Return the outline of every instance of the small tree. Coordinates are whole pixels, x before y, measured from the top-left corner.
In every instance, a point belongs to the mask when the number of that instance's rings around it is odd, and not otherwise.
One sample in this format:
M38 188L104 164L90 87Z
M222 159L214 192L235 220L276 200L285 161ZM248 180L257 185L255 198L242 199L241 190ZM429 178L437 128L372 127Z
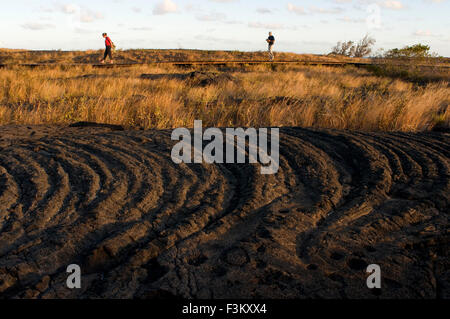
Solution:
M372 38L368 35L367 35L355 45L354 41L338 42L337 44L332 50L331 54L339 55L349 57L356 57L361 58L367 56L372 52L372 48L376 41L376 40Z
M421 44L415 44L417 45L407 46L401 49L396 48L394 49L389 50L385 55L386 58L415 58L413 59L429 58L436 57L436 54L432 53L430 53L430 46Z
M351 52L354 45L353 41L349 41L345 42L338 42L337 44L332 50L331 54L346 56L351 56Z
M354 51L354 55L352 56L361 58L370 55L372 52L372 48L376 42L377 41L373 38L369 37L369 35L367 35L361 40L360 40Z
M377 74L385 76L398 77L415 82L422 83L436 79L441 81L443 72L439 65L443 59L435 53L431 53L429 45L419 44L404 47L400 49L396 48L380 53L377 60L377 65L373 66L373 69Z

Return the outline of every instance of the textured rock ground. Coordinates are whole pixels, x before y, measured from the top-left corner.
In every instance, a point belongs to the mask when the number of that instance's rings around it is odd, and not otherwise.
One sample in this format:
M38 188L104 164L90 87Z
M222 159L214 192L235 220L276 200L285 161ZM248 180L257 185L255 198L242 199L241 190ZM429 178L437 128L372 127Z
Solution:
M450 298L449 243L450 135L443 133L406 134L396 133L356 133L285 128L281 130L281 170L274 176L261 176L257 165L175 165L170 158L170 131L113 131L114 127L0 127L0 297L11 298L277 298ZM373 263L382 267L382 290L370 291L366 286L366 266ZM83 273L82 290L66 289L66 266L79 263Z

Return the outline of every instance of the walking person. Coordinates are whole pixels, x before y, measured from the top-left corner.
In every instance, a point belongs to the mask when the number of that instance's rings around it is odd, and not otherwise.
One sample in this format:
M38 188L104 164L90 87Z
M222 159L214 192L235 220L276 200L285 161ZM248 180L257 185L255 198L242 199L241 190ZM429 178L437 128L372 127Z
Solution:
M268 44L268 49L269 57L270 61L273 61L274 59L273 47L275 43L275 37L274 37L272 32L269 32L269 36L267 40L266 41Z
M101 61L102 64L104 64L107 57L109 56L111 65L113 63L112 50L114 46L114 44L110 38L108 37L107 33L103 33L103 38L105 38L105 50L103 59Z

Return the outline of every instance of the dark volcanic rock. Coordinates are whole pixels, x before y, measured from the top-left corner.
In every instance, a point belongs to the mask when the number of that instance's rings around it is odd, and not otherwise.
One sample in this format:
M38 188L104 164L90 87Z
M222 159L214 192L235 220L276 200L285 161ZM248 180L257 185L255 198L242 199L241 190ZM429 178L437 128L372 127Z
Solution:
M280 130L280 171L275 175L261 175L258 165L174 165L170 151L174 144L170 131L122 131L122 127L79 122L71 127L35 126L29 128L20 126L0 127L0 298L287 298L446 298L450 297L449 256L450 146L449 135L444 133L407 134L401 133L355 133L342 131L284 128ZM381 265L383 289L371 290L366 287L367 267L371 264ZM67 265L81 265L83 289L66 289ZM201 85L231 80L195 72L191 77Z

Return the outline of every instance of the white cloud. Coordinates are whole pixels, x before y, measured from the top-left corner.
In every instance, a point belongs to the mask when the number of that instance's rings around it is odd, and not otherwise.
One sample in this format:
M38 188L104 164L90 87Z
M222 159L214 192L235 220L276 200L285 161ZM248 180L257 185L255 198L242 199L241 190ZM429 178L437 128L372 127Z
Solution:
M94 22L95 20L99 19L103 19L103 15L102 14L98 12L94 12L89 10L85 10L81 12L80 17L80 21L86 23Z
M178 8L177 4L175 3L171 0L164 0L155 5L155 6L153 10L153 14L158 15L163 15L165 14L177 12Z
M22 28L35 31L38 30L42 30L54 28L55 26L51 24L46 24L35 22L31 22L29 23L21 24Z
M130 30L137 31L150 31L153 29L150 27L135 27Z
M344 16L344 17L337 19L340 21L348 23L365 23L366 21L365 19L351 18L347 16Z
M255 11L257 11L257 13L264 14L268 14L272 13L272 10L267 8L259 8Z
M282 24L278 23L268 23L254 22L250 22L249 24L248 22L248 27L252 28L256 28L265 29L269 31L272 30L277 30L281 29L290 30L295 30L299 29L295 26L286 26Z
M400 10L405 8L405 7L401 1L387 0L388 1L383 1L379 2L379 5L382 7L389 9L396 10Z
M222 13L211 13L209 14L198 15L197 18L197 19L201 21L214 21L212 22L222 21L226 19L226 15Z
M67 14L74 14L78 12L79 12L80 8L76 5L72 4L65 4L60 7L60 9L61 11Z
M297 6L291 3L288 3L288 11L298 14L306 14L306 13L303 7Z
M427 30L418 30L413 33L414 36L423 37L431 37L435 36L431 31Z
M342 9L337 7L328 9L321 8L315 7L314 6L310 8L310 11L315 13L326 14L335 14L340 13L344 10Z
M269 24L257 22L250 22L249 25L249 27L254 28L272 29L282 29L285 27L281 24Z
M75 4L65 4L63 5L59 4L55 4L58 11L68 15L70 20L73 25L77 22L90 23L100 19L104 19L102 13L95 11L83 6L79 6Z

